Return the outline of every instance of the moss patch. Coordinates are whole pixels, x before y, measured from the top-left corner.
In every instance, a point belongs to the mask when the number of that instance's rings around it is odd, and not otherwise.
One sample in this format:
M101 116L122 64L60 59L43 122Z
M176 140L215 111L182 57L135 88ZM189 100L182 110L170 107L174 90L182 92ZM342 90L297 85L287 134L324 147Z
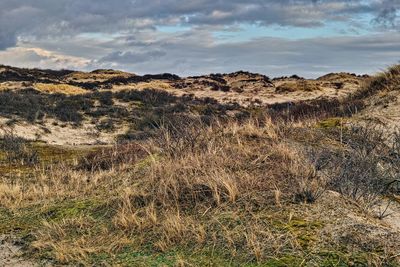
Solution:
M31 206L14 211L12 211L2 208L0 210L0 234L3 233L3 234L12 232L24 235L35 230L40 226L42 221L55 222L70 218L73 218L81 216L88 216L95 219L98 219L107 214L107 208L104 203L93 199L86 200L66 201L47 206L39 205Z
M343 127L344 122L345 124L345 119L341 118L336 118L336 117L334 118L329 118L321 121L317 124L317 128L324 128L322 129L331 128Z
M40 166L44 168L50 165L60 163L60 162L67 163L71 163L76 160L84 156L93 151L100 149L99 147L82 147L78 148L44 144L40 142L31 142L26 144L26 149L33 152L37 154L39 162L36 164L31 165L27 164L23 164L19 162L8 162L6 158L6 153L0 150L0 174L7 177L26 176L32 175L32 173L38 170L36 166Z

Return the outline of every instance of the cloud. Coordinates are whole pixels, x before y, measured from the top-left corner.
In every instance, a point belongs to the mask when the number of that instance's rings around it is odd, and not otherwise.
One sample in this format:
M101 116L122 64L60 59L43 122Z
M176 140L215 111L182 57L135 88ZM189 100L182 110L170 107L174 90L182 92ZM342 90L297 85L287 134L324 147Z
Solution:
M36 68L37 67L41 68L66 69L72 68L73 69L81 69L86 67L90 64L91 60L79 57L69 56L55 53L55 52L45 50L38 48L27 48L20 47L16 48L10 48L6 50L0 52L1 63L3 64L15 66Z
M5 29L0 29L0 50L7 49L5 48L11 47L15 45L17 41L16 35L13 33L9 33L4 30Z
M399 22L400 0L217 0L118 0L56 0L0 0L0 63L32 67L90 69L100 67L113 67L141 73L152 72L172 72L187 75L209 72L223 72L245 69L273 75L296 73L311 76L321 72L340 70L370 72L399 59ZM276 38L268 31L277 27L288 34L299 31L297 38ZM246 24L261 31L247 35ZM306 38L301 35L310 30L315 31L311 38ZM325 31L330 32L327 38L318 37ZM227 35L244 36L236 39Z
M385 28L396 28L400 27L399 18L399 17L398 13L400 9L400 2L397 0L383 0L381 4L381 7L376 18L372 21L375 23L384 27Z
M117 51L109 54L99 60L99 63L110 62L110 63L129 64L134 64L141 63L155 59L160 58L166 55L166 52L162 51L152 51L140 53L128 51L123 52L119 51Z
M2 49L15 45L18 38L40 38L44 36L57 37L63 35L74 36L78 34L91 32L108 33L135 31L146 28L153 29L158 25L189 25L193 26L210 25L231 25L237 23L248 23L262 25L274 25L304 27L319 27L330 21L355 21L359 15L368 14L374 16L377 23L395 27L396 23L397 11L400 5L399 0L321 0L317 1L309 0L250 0L246 1L232 0L190 0L183 2L179 0L121 0L117 3L113 0L59 0L55 1L43 0L1 0L0 5L0 43Z
M122 60L113 60L113 67L141 74L150 73L172 72L182 75L192 75L221 72L231 72L239 70L246 70L263 73L270 76L276 76L296 74L308 77L315 77L330 72L346 71L360 73L373 73L385 68L389 64L396 63L400 58L400 51L398 47L400 40L400 33L384 33L365 36L349 36L292 40L281 38L265 37L242 42L225 43L213 42L208 39L212 37L203 33L202 38L203 42L197 41L198 37L196 32L191 31L166 37L160 37L147 46L148 51L168 51L162 58L155 57L145 64L131 60L124 60L124 53L116 53L116 58ZM104 59L93 63L94 64L104 64ZM96 67L105 67L100 65Z

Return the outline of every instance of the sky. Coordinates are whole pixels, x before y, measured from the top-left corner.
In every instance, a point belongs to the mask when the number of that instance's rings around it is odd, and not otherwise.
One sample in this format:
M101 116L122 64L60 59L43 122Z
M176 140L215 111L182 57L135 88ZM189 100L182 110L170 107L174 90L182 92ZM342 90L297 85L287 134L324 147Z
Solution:
M400 61L400 0L250 0L244 1L230 0L44 0L0 0L0 64L22 67L87 70L106 68L118 69L140 74L169 72L184 76L212 73L226 73L241 70L261 73L272 77L295 74L312 78L326 73L343 71L361 74L378 72Z

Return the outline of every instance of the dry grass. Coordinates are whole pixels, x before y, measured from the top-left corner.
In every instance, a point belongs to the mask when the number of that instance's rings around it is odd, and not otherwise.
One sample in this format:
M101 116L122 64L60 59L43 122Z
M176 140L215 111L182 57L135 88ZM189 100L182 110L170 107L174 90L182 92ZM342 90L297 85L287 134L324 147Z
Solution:
M76 95L85 94L89 92L79 87L66 84L51 84L37 83L33 86L41 92L51 94L57 94Z
M312 92L320 89L316 83L316 82L313 81L301 80L300 81L290 82L286 82L281 84L276 88L276 92L279 93L286 93L302 91L307 92Z
M324 127L316 127L318 120L307 118L315 110L305 105L300 105L297 112L305 115L296 122L273 120L268 116L257 115L257 119L215 119L206 124L199 120L188 121L188 117L159 125L154 134L144 140L101 150L73 163L38 165L30 175L5 177L0 180L0 233L16 232L25 240L29 255L41 259L49 259L51 263L90 266L114 265L129 266L189 265L202 266L253 266L258 264L268 266L345 266L353 264L363 266L395 266L399 264L399 234L367 215L357 202L361 193L362 203L375 196L381 198L392 191L375 191L398 176L400 166L398 142L389 146L373 128L365 131L360 128L327 123ZM328 195L327 190L341 192L345 198L332 192Z
M400 65L395 65L390 67L387 71L380 73L368 79L362 89L356 92L354 95L355 98L366 98L374 95L380 92L386 92L394 90L399 90L400 86Z
M9 86L5 83L0 83L0 91L8 90L9 88Z
M178 246L203 248L212 245L213 241L219 249L226 249L235 255L239 243L245 240L248 248L252 250L258 260L264 259L268 250L264 248L264 241L255 240L255 236L259 236L262 229L253 228L245 210L241 211L241 206L253 209L257 206L275 205L274 193L277 187L281 193L280 202L292 201L297 193L295 185L302 183L302 177L309 175L311 166L298 160L297 154L294 149L285 144L277 143L278 133L270 121L261 127L255 122L249 122L243 125L232 122L227 125L216 124L211 126L202 125L188 129L184 136L177 137L175 132L166 129L162 130L159 137L150 140L140 145L146 153L141 155L142 159L132 165L132 160L124 161L115 156L115 163L119 168L97 171L96 167L89 171L78 169L73 171L67 166L56 166L42 171L32 183L17 179L13 184L1 183L1 198L3 206L12 209L27 207L38 202L43 208L60 199L96 199L108 207L113 207L110 214L99 222L79 212L82 207L73 207L61 212L59 219L53 220L45 219L34 235L36 239L32 246L40 251L51 251L51 256L61 262L68 262L73 259L82 262L88 261L91 255L105 251L109 253L124 240L137 249L146 246L155 251L168 251ZM219 217L222 210L236 213L246 226L246 232L241 232L224 224ZM200 132L199 137L192 146L180 147L188 142L184 139ZM89 231L87 235L71 239L71 228L75 231ZM118 239L108 240L108 236L118 236ZM91 235L91 231L100 231L101 234ZM252 254L246 256L252 259Z
M68 75L67 78L74 80L107 80L113 78L119 77L126 78L133 76L134 76L134 74L113 70L98 70L100 71L90 72L74 72Z
M126 90L128 88L132 90L142 90L149 89L168 90L172 90L173 88L169 83L161 81L153 80L154 81L146 82L141 82L134 84L129 84L129 86L125 86L121 87L122 90ZM118 92L118 87L114 86L114 90L117 90Z
M29 229L34 238L31 248L35 249L35 255L50 258L60 263L81 263L86 265L99 264L98 257L106 255L107 262L128 266L141 258L116 260L126 251L145 251L150 254L169 253L176 250L203 255L218 253L210 258L217 261L219 257L243 264L287 261L296 266L309 250L322 250L324 245L318 243L323 222L305 217L294 218L293 210L304 209L303 203L312 203L322 196L326 183L325 178L321 176L298 142L298 137L287 131L297 127L276 124L265 118L262 122L251 120L244 123L233 121L223 123L218 121L208 126L200 123L186 124L181 128L176 123L174 128L162 127L157 136L146 141L110 150L104 150L88 156L83 165L53 165L43 169L31 179L15 177L12 183L4 179L0 184L0 198L3 207L23 214L16 226ZM184 259L201 265L199 261L186 255ZM36 215L32 217L24 208L33 209ZM182 257L177 254L176 262ZM309 138L317 138L307 134Z

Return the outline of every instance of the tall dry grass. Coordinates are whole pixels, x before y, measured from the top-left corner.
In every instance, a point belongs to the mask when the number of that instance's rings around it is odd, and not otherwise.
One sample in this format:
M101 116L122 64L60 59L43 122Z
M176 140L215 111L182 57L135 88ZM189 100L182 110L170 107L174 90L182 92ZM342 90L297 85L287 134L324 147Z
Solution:
M43 93L54 94L78 95L84 94L88 93L88 91L76 86L71 85L67 84L53 84L38 83L34 84L34 86L37 90Z
M0 197L3 206L12 209L40 205L44 210L62 199L67 201L92 200L107 209L107 216L99 221L85 215L69 218L70 209L58 220L45 220L34 234L35 240L33 247L40 251L52 251L52 256L61 262L67 262L73 259L87 260L89 254L104 252L112 253L113 249L124 246L127 239L138 249L145 246L157 251L165 251L177 247L195 247L199 249L213 245L234 255L245 252L239 248L241 243L252 252L245 255L250 259L262 260L279 245L278 239L286 238L293 249L297 247L293 236L279 237L277 233L268 232L252 219L251 213L261 207L278 207L285 203L308 200L300 197L313 188L308 186L309 180L317 183L319 179L310 164L296 147L281 141L280 130L268 119L261 123L251 120L243 124L233 121L226 123L216 122L209 125L197 123L180 129L176 124L174 128L161 127L158 136L136 145L131 144L121 149L116 148L110 152L101 151L97 156L91 155L74 167L63 165L52 166L38 171L33 180L16 179L12 184L0 182ZM240 226L226 225L221 217L226 212L243 222ZM78 232L93 229L100 231L99 235L86 234L72 239L71 228ZM109 236L110 241L104 241Z

